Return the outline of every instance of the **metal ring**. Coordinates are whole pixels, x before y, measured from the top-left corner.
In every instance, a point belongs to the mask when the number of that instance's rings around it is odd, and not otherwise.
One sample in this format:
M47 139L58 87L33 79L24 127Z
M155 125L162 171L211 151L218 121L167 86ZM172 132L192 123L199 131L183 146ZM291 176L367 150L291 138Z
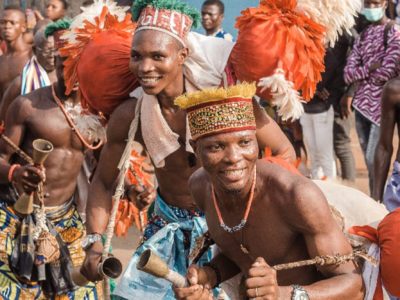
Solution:
M256 286L255 291L256 299L258 296L258 286L257 288Z

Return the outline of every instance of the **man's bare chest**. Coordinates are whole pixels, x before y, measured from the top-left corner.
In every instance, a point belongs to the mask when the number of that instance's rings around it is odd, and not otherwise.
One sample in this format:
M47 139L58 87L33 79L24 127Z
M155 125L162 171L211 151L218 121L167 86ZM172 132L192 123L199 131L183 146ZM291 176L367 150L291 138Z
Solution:
M271 213L263 212L256 209L250 211L249 218L242 229L233 233L226 232L221 226L217 214L211 210L207 210L206 217L208 226L213 239L225 255L239 266L243 270L247 270L257 257L262 257L271 265L278 264L288 260L299 236L290 231L282 221ZM222 216L225 224L230 227L238 226L244 216L244 212L237 211L235 219Z
M28 56L24 55L20 55L18 56L11 56L7 58L3 58L0 62L0 67L2 71L0 73L0 84L4 92L13 79L20 75L29 58Z
M33 140L37 138L42 138L51 142L55 148L60 148L83 151L83 144L78 137L75 131L71 127L66 118L59 107L53 107L55 108L36 110L35 112L27 121L27 133L31 135ZM82 132L83 137L87 139L88 137L86 133Z

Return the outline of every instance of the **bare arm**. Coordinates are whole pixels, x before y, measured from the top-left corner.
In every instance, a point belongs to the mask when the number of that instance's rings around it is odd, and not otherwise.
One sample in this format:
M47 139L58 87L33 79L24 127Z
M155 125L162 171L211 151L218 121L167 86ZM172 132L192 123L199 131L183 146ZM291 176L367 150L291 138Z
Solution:
M254 114L255 114L257 130L257 138L260 150L264 150L268 146L271 150L273 155L284 155L285 160L289 162L294 164L296 160L296 154L293 146L277 124L273 119L269 117L265 111L254 98L253 100Z
M293 229L303 235L305 240L310 257L339 254L342 255L352 253L352 249L347 239L335 222L332 216L327 202L322 192L310 181L306 179L300 178L292 184L292 192L290 197L293 208L286 213L285 217ZM328 279L304 287L308 294L310 299L320 300L339 299L362 299L364 294L362 279L359 271L354 262L349 262L339 266L334 266L318 267L319 271ZM293 287L278 287L279 299L290 299Z
M25 132L25 122L31 112L31 103L27 98L19 97L11 104L5 123L5 130L4 135L8 137L12 142L18 146L22 144ZM37 189L37 184L44 179L44 173L31 165L27 165L14 168L12 179L22 186L25 192L29 193ZM14 150L2 139L0 139L0 184L5 184L9 182L8 176L11 166L9 162L11 155L14 154Z
M5 120L7 111L10 105L17 97L21 95L21 80L20 76L17 76L11 83L4 94L1 104L0 109L0 121Z
M108 124L107 135L107 142L104 146L102 151L95 175L90 188L87 204L86 213L87 220L86 225L88 234L95 233L103 234L107 226L111 209L111 201L113 194L113 186L119 174L118 165L126 145L126 140L128 136L130 125L133 119L134 115L136 100L132 99L124 102L114 111ZM101 258L101 254L103 246L102 243L96 243L86 251L86 257L83 265L81 271L89 281L96 281L101 279L97 272L97 266Z
M395 126L399 100L400 100L400 90L398 86L400 79L394 79L388 82L383 89L381 105L381 120L379 140L375 151L374 168L374 175L373 198L378 201L382 201L383 193L389 170L393 148L392 144Z

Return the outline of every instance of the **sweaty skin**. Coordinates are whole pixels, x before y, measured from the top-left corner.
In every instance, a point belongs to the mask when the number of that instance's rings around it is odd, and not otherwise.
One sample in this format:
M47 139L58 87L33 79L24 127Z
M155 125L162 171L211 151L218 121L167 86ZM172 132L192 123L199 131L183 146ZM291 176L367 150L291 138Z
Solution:
M28 192L36 190L38 184L45 176L44 191L48 196L45 200L45 206L57 206L69 200L75 191L77 177L81 167L85 153L85 149L82 143L72 130L60 108L56 103L52 94L51 85L17 98L9 108L5 124L5 135L8 137L26 153L32 157L33 153L32 141L39 138L48 140L53 144L54 150L50 154L44 164L45 172L38 171L35 167L29 165L11 150L11 148L0 138L0 184L8 183L8 175L10 167L9 161L12 156L12 164L19 164L22 166L15 168L12 179L17 182L17 188L19 192ZM70 97L64 96L65 88L63 77L63 59L58 57L56 61L58 82L55 84L56 92L62 103L70 102L76 105L80 102L76 93L71 93Z
M26 44L23 38L23 33L26 32L25 17L22 12L15 10L5 10L1 16L0 23L2 38L7 43L7 52L0 56L0 102L11 81L20 74L23 68L32 55L32 50L30 45Z
M291 299L292 284L302 285L311 299L362 299L363 293L362 280L358 269L352 261L338 267L320 267L319 270L326 279L319 282L317 268L313 266L275 272L270 266L309 259L319 255L348 254L352 252L352 248L332 217L326 200L322 193L310 180L285 170L280 166L265 162L257 161L258 147L254 132L250 130L217 135L198 140L194 145L196 152L204 167L196 172L190 179L190 190L197 204L204 213L211 236L222 252L211 261L221 270L222 282L243 271L246 278L247 296L251 298L256 297L255 292L257 286L258 297L265 299ZM216 274L210 267L203 268L191 267L187 273L193 284L189 289L175 289L177 299L193 296L193 300L201 298L208 290L198 289L197 282L211 287L216 286ZM255 163L257 167L257 176L253 201L247 221L243 229L234 233L227 233L221 226L213 201L211 182L214 186L217 201L224 223L231 227L239 224L244 216L249 198ZM241 249L241 244L251 253L246 254ZM234 195L228 192L233 189L241 192ZM198 282L199 275L206 281Z
M385 185L390 167L391 159L393 152L393 139L396 125L399 133L400 127L400 117L399 113L400 103L400 78L397 77L389 81L384 87L381 100L381 113L380 136L375 152L374 165L374 175L373 198L378 201L382 202ZM400 162L400 147L397 149L396 160Z
M39 34L43 34L43 37L38 44L33 46L33 51L36 56L38 63L44 68L48 75L51 83L57 81L54 63L55 59L54 53L55 53L54 45L54 41L53 37L49 37L47 40L44 36L44 29L39 32ZM0 110L0 120L5 120L6 113L8 108L13 100L15 100L21 93L21 87L22 85L21 76L17 76L11 83L4 95L1 103Z
M165 119L175 133L179 134L182 140L186 141L186 112L173 104L175 98L184 92L184 80L182 66L188 55L188 50L180 45L175 39L164 33L151 30L144 30L136 33L132 45L130 66L145 92L150 95L156 95ZM125 147L130 125L134 117L136 99L131 99L122 103L113 113L108 124L107 135L107 142L102 151L99 164L91 186L87 207L87 233L95 232L104 233L108 222L113 186L118 174L117 166ZM188 162L189 153L185 151L185 146L181 146L176 152L167 157L163 168L154 168L159 188L159 194L167 204L187 209L198 209L188 189L188 181L191 175L202 165L198 162L195 167L190 168ZM257 121L257 136L262 147L270 147L275 155L284 153L289 148L288 160L295 161L294 150L290 143L274 121L270 119L257 103L254 110ZM97 267L102 249L102 243L96 243L87 250L87 255L81 271L89 280L95 281L100 279L97 273ZM130 199L141 207L149 204L149 191L147 190L143 193L134 193L131 188ZM139 131L136 136L136 141L143 144L139 123Z

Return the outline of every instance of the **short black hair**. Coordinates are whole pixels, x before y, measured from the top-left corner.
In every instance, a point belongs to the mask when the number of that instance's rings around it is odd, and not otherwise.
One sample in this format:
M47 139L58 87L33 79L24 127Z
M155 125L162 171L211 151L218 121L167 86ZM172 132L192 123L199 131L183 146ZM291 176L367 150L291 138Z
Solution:
M218 0L206 0L203 4L203 6L208 5L216 5L219 9L220 14L224 14L224 3L222 1Z
M82 6L89 6L93 4L94 2L94 0L85 0L82 4Z
M26 17L25 12L19 5L11 4L9 5L4 8L4 12L8 10L14 10L20 12L23 16L23 21L26 22Z
M68 10L68 8L69 6L67 1L65 0L57 0L62 3L64 9L67 10Z

